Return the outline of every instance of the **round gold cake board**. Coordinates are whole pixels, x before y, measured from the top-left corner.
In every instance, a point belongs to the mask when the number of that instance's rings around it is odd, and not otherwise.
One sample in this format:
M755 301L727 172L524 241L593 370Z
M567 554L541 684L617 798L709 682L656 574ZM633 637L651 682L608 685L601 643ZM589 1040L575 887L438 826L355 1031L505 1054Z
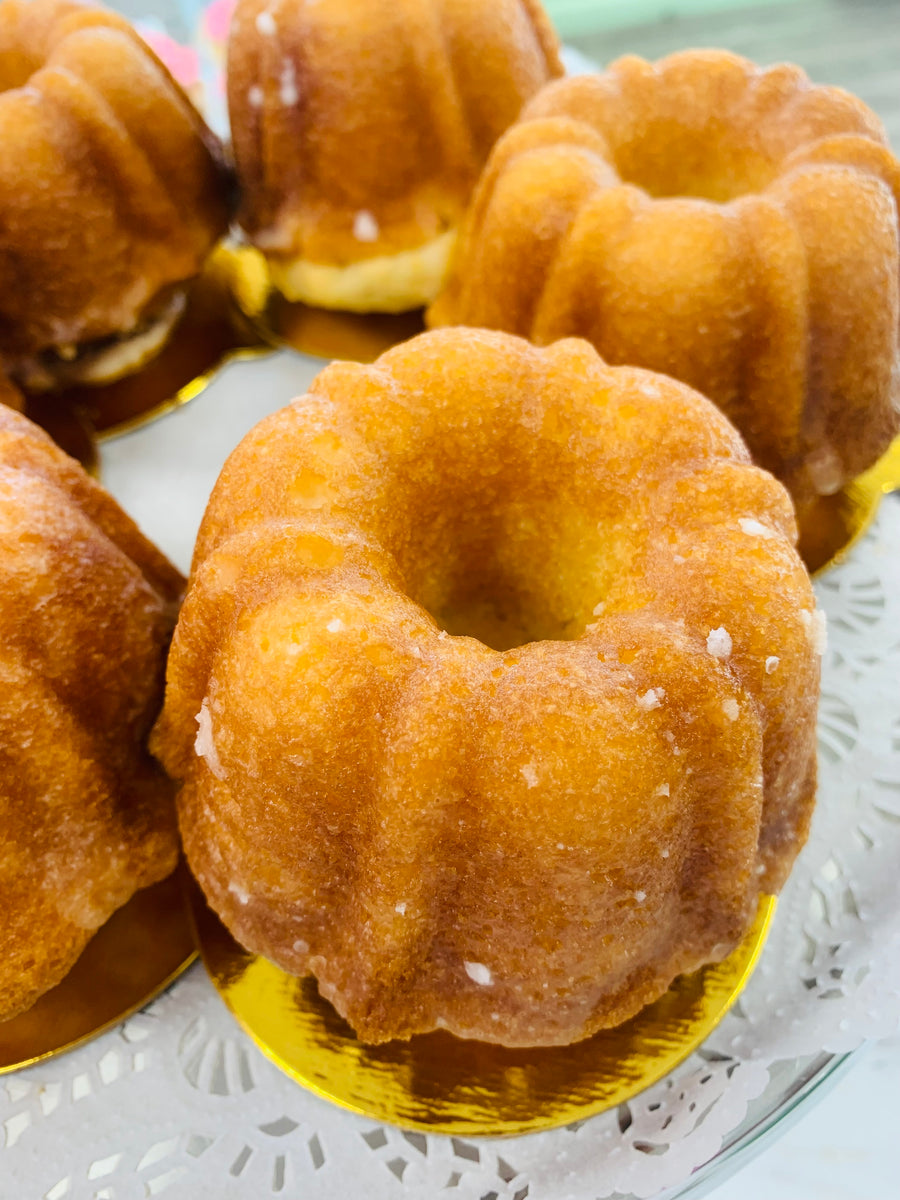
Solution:
M212 981L234 1016L264 1054L293 1079L320 1096L367 1117L411 1129L472 1136L508 1136L546 1129L583 1119L627 1101L671 1071L704 1041L740 994L761 952L776 904L775 897L762 897L752 930L726 961L678 978L665 995L622 1026L568 1047L523 1050L461 1040L441 1031L375 1047L363 1045L329 1003L321 998L313 980L293 978L265 959L241 948L214 914L196 884L190 884L191 907L201 954Z
M197 957L193 935L184 900L183 866L165 880L136 893L92 938L67 976L25 1013L0 1024L0 1074L26 1067L82 1044L136 1012L167 987Z

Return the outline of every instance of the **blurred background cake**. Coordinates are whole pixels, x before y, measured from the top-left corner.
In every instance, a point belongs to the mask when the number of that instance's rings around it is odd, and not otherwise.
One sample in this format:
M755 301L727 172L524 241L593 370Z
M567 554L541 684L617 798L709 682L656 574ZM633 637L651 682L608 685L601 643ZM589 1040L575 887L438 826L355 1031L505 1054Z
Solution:
M73 0L2 0L0 7L0 311L0 364L31 389L105 380L133 371L161 348L183 310L187 286L228 224L229 188L220 145L171 75L121 15Z
M362 311L400 311L420 306L435 296L469 195L492 145L541 85L562 72L556 36L538 0L493 0L489 5L463 0L424 0L417 4L390 5L374 0L239 0L231 25L227 86L234 154L242 195L238 221L250 241L267 255L275 285L290 299L332 308Z
M900 428L900 170L880 121L863 103L839 89L813 86L800 69L786 64L763 70L729 52L684 50L654 64L630 55L603 72L565 80L544 88L497 146L476 190L446 287L427 315L432 326L450 323L505 329L546 345L563 336L586 336L609 361L643 366L680 378L713 399L741 430L757 462L783 479L801 508L816 496L833 494L878 460Z

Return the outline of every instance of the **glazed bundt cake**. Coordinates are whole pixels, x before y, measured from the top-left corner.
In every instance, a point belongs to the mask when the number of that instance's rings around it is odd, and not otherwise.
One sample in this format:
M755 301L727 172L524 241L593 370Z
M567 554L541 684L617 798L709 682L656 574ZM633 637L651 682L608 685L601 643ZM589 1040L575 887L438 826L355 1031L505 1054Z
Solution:
M784 481L801 507L817 495L833 493L879 458L900 425L900 312L898 306L898 213L900 170L876 116L857 99L835 88L812 86L801 69L786 64L765 70L724 51L687 51L653 64L627 56L600 75L567 79L544 88L497 146L478 186L446 289L429 312L430 325L479 325L519 333L542 345L568 335L584 336L611 362L635 364L672 375L709 396L737 425L757 462Z
M227 190L219 145L175 81L124 19L103 9L70 0L3 0L0 4L0 311L0 364L33 388L69 382L95 382L126 373L159 349L183 308L185 283L196 275L227 224Z
M248 237L268 257L274 284L289 298L325 307L363 311L400 311L420 306L437 295L458 224L490 148L532 94L562 71L555 34L538 0L494 0L488 5L466 0L419 0L389 5L372 0L239 0L231 27L228 52L228 99L235 159L242 190L240 222Z
M815 722L822 629L808 577L794 549L795 523L788 495L772 477L752 465L737 432L709 402L680 383L639 369L607 367L587 343L572 339L541 350L507 334L451 329L421 336L384 354L373 366L331 364L303 397L258 425L232 454L217 482L201 528L189 588L170 654L165 707L150 744L180 784L180 825L189 863L213 907L240 942L298 976L310 974L363 1040L375 1043L435 1029L511 1045L565 1044L620 1022L663 993L676 975L725 956L748 931L760 894L779 889L806 834L815 790Z
M165 656L183 583L177 572L141 535L112 499L27 419L0 405L0 913L0 1021L25 1009L66 974L91 936L136 890L164 878L176 865L178 847L172 785L145 749L145 738L161 706Z

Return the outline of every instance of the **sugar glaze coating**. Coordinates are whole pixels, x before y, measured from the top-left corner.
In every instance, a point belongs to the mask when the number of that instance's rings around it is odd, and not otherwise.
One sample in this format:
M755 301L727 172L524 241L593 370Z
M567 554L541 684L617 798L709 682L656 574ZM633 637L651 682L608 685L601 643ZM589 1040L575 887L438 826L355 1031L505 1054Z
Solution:
M675 975L726 955L748 929L760 892L779 889L806 834L814 796L819 619L808 577L793 547L796 531L788 495L772 477L752 465L738 434L710 403L683 385L640 369L608 367L588 344L572 339L541 350L506 334L454 329L424 335L388 352L372 366L332 364L303 397L258 425L228 459L207 508L168 668L167 697L152 745L180 784L180 823L189 863L212 904L240 942L298 975L310 974L364 1041L377 1042L442 1027L460 1035L516 1045L563 1045L617 1023L663 992Z
M162 879L176 867L178 847L172 784L146 750L146 737L162 703L164 663L183 583L179 574L140 533L111 497L28 420L0 403L0 819L0 1022L16 1015L62 979L92 935L138 889Z
M197 273L228 222L227 184L220 145L167 70L124 18L99 6L68 0L2 0L0 7L0 283L0 364L25 375L34 371L36 357L53 351L68 362L83 345L131 333L142 321L156 322L182 286Z
M495 140L518 116L523 104L547 81L562 74L556 35L538 0L397 0L389 4L374 0L239 0L231 26L228 51L228 98L235 158L242 191L240 222L250 240L268 256L275 284L291 299L331 308L361 311L404 311L431 301L440 287L458 226L481 169Z

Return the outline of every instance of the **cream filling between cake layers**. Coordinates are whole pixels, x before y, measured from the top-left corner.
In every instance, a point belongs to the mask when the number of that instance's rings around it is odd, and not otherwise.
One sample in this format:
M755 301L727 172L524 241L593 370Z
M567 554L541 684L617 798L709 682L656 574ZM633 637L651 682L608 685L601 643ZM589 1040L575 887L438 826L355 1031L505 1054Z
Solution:
M301 257L290 259L268 258L272 284L290 301L301 301L312 306L349 311L398 313L424 306L434 299L442 286L458 231L452 229L415 249L369 258L347 266L337 266L314 262Z
M180 291L175 294L156 318L132 332L95 346L74 344L56 347L53 351L23 364L16 371L17 378L27 390L35 392L82 384L93 385L111 383L133 373L160 353L185 310L187 301L186 292Z

